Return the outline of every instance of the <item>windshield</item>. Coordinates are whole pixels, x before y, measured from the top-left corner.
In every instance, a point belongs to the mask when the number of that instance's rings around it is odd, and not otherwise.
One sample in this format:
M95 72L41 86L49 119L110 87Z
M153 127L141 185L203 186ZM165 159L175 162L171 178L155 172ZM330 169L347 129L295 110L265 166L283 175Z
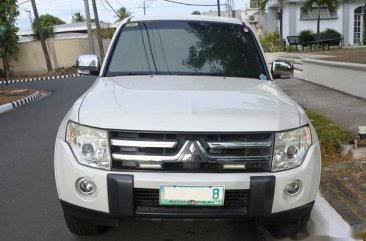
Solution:
M120 32L110 58L105 76L133 75L142 75L146 74L161 75L202 75L223 76L267 79L264 65L252 34L249 29L242 25L212 22L184 21L150 21L146 22L131 22L126 24Z

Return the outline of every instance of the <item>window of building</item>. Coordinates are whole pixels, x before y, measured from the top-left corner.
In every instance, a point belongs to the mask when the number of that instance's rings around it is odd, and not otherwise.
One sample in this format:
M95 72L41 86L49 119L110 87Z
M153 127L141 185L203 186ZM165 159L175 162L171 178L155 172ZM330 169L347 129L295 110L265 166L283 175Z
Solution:
M249 5L250 5L250 9L258 9L258 2L255 0L250 0Z
M363 27L365 23L363 21L363 16L365 12L365 11L364 7L359 7L355 9L354 13L354 44L359 44L363 42L363 33L364 27Z
M317 7L314 7L312 8L306 12L303 11L303 8L301 8L301 12L300 19L303 20L314 20L318 19L318 11L319 11ZM338 13L336 12L333 14L331 14L327 8L321 8L320 11L320 18L323 19L338 19Z

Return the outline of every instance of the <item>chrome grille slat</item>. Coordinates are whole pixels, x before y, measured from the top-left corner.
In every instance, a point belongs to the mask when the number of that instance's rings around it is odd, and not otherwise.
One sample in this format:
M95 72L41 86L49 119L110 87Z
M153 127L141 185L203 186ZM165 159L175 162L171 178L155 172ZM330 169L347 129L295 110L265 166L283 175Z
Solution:
M217 149L235 149L249 147L255 148L256 147L268 147L272 146L272 142L207 142L207 143L210 148Z
M142 147L147 148L145 147L154 148L174 148L178 143L179 142L173 141L144 141L138 140L140 141L134 140L126 140L116 139L112 139L111 141L111 145L116 146L135 147Z
M117 160L128 160L132 161L136 160L147 161L172 161L177 160L184 150L185 146L186 148L187 143L185 143L181 149L176 155L172 156L162 156L156 155L158 156L150 155L130 155L126 154L112 153L112 158L116 159Z
M237 172L250 171L270 171L270 167L272 158L273 151L274 133L239 133L229 134L223 133L221 134L177 133L123 132L117 131L109 131L112 160L112 167L114 170L149 169L149 165L142 165L142 163L161 163L161 170L172 171L181 171L186 172L194 171L225 172L230 171L230 164L233 167L231 171ZM243 164L241 169L237 164Z

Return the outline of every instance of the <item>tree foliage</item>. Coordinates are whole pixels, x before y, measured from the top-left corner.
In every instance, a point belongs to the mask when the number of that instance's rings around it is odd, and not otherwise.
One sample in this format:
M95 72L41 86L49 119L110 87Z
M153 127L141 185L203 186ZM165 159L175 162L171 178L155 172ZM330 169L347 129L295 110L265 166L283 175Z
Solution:
M40 22L42 26L52 26L56 25L65 24L65 22L59 18L55 16L48 14L44 14L46 15L41 15L39 18Z
M270 32L266 33L259 38L261 44L265 52L272 52L282 48L279 46L282 46L281 45L279 33L277 32Z
M201 15L201 12L196 10L195 11L190 14L192 15Z
M320 27L321 13L321 9L324 8L328 9L331 14L334 14L339 9L340 5L340 0L305 0L305 1L303 4L303 8L302 8L305 13L309 11L313 8L315 7L318 9L317 28L317 34L319 37L320 31Z
M111 28L107 27L108 28L102 28L100 29L101 33L102 39L112 39L112 38L114 34L116 29L115 28ZM96 30L93 30L93 33L96 37L97 32L96 34Z
M75 23L80 22L84 22L86 21L84 17L80 12L76 12L76 14L75 12L72 18L72 22Z
M267 5L270 0L257 0L258 9L259 9L261 13L264 13ZM285 0L278 0L280 7L281 8L283 7Z
M128 10L124 7L121 7L121 8L117 10L117 15L113 16L117 18L118 19L114 22L119 22L128 17L131 15L131 12L127 11Z
M38 23L35 21L33 21L33 28L35 32L36 38L39 39L39 29L43 29L42 30L44 37L45 38L50 38L54 36L53 26L63 24L65 24L65 22L59 18L49 14L44 14L46 15L41 15L39 18L39 23Z
M3 60L3 65L5 72L5 74L10 73L10 67L9 58L16 53L18 49L17 45L18 39L17 33L19 29L15 25L17 18L19 14L17 3L17 1L11 0L2 0L0 6L0 30L1 28L0 35L0 56Z
M194 34L198 41L189 48L189 53L186 59L183 59L182 64L186 67L195 72L210 70L207 71L218 74L240 76L244 74L248 76L255 78L259 77L258 70L258 57L252 54L244 55L242 53L252 53L253 44L244 40L244 35L241 36L239 27L229 26L223 26L219 27L213 24L205 24L193 22L188 24L192 28L188 31Z
M112 38L114 34L116 29L115 28L111 28L110 25L110 24L105 23L101 21L100 22L100 30L102 38L103 39L112 39ZM95 30L97 29L93 30L93 35L96 36L97 36L97 31Z

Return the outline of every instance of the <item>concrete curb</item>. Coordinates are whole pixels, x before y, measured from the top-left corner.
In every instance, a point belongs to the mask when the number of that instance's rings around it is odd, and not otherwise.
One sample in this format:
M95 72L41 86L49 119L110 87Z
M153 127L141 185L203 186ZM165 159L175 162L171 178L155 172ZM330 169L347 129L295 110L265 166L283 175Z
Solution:
M42 77L34 78L24 79L10 80L9 79L8 84L15 83L32 82L44 80L59 79L65 78L78 77L83 76L80 74L73 74L71 75L62 75L56 76ZM3 84L5 84L5 81L0 81L0 85Z
M6 104L0 105L0 114L5 112L19 107L32 102L41 97L41 93L38 91L37 90L34 94L30 95L18 100L14 101L11 102Z
M314 237L327 236L327 237L344 239L345 240L356 240L352 238L353 234L352 229L350 226L337 212L327 201L322 195L318 192L313 210L312 211L310 220L308 224L308 230L310 235Z

